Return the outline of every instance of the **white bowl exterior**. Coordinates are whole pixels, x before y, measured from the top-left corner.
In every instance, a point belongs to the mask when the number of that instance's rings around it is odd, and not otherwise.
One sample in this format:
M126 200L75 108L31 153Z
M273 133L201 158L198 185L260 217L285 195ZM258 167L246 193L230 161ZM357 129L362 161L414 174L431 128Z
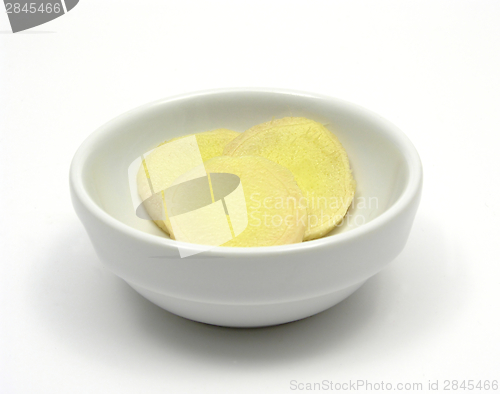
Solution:
M422 176L418 155L405 136L392 125L383 120L378 120L392 130L390 135L398 149L402 149L408 165L406 187L401 196L387 211L372 221L358 228L316 241L278 247L256 248L217 248L181 260L175 242L133 229L100 211L88 195L82 181L85 176L85 162L93 148L107 140L101 134L117 125L116 121L106 125L84 144L73 160L70 178L72 200L76 211L86 229L100 259L106 267L129 283L147 298L170 311L194 320L229 326L258 326L278 324L306 317L332 306L350 294L369 278L381 270L401 252L407 240L420 199ZM297 92L273 91L273 95L297 95ZM367 116L375 116L357 106L352 106ZM151 104L168 106L177 100ZM329 98L315 97L322 100L334 100ZM185 244L188 249L198 246ZM340 101L345 107L350 105Z
M150 243L126 233L112 230L86 210L73 192L73 202L77 213L85 227L100 259L110 270L128 282L147 289L177 297L206 302L252 304L298 300L326 294L364 281L378 272L401 252L407 240L418 204L418 196L400 214L373 230L340 242L318 246L298 244L286 251L274 251L269 248L260 248L260 252L232 256L220 252L220 247L182 260L176 247L164 244Z
M323 295L306 299L283 302L256 304L233 304L196 301L171 296L156 292L131 284L137 292L157 305L169 311L185 318L210 324L232 327L260 327L285 323L305 318L323 311L343 300L359 288L365 282L361 282L351 286Z

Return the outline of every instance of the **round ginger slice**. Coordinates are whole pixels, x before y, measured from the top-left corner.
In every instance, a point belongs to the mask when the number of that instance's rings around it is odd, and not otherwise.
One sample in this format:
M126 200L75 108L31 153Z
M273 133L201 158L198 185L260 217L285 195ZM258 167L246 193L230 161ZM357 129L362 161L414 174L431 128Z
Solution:
M246 156L238 157L220 156L207 161L204 166L208 175L208 183L202 178L193 179L188 172L184 178L192 180L179 183L170 188L165 197L167 206L170 206L169 217L176 240L207 245L233 247L254 247L280 245L302 242L306 228L307 214L301 191L289 170L263 157L255 156ZM210 193L206 197L201 187L210 187Z
M228 143L241 133L232 130L220 128L215 130L200 133L177 137L159 144L142 162L143 166L139 171L137 176L138 190L140 196L143 201L148 200L144 207L155 223L165 232L173 238L171 227L162 202L162 198L150 198L153 194L161 192L169 186L180 176L205 161L217 156L221 156L224 148Z
M301 117L286 117L257 125L249 129L230 142L224 150L224 154L235 157L239 156L254 155L265 157L285 167L291 171L307 202L308 221L304 241L315 239L324 236L342 221L353 199L355 191L355 183L351 173L347 154L336 136L321 124L312 120Z
M213 130L184 136L176 137L158 145L160 146L170 142L177 141L191 136L195 136L198 144L203 162L204 162L214 157L221 156L226 145L231 141L241 134L241 133L232 130L221 128Z

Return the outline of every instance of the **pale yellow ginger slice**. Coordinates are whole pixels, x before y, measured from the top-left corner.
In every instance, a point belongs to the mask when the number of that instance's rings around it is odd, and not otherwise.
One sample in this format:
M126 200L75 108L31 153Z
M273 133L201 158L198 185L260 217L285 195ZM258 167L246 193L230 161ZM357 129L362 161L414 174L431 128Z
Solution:
M255 156L232 157L223 156L214 158L204 163L208 178L193 178L189 172L181 177L183 181L178 183L165 192L166 205L170 206L169 217L175 238L180 241L217 246L240 247L254 247L280 245L302 242L306 227L307 213L300 189L289 170L263 157ZM185 178L191 180L184 183Z
M160 228L172 237L171 228L162 197L162 191L169 187L178 177L194 168L198 168L203 172L200 166L202 162L221 155L226 144L241 133L226 129L217 129L210 131L178 137L160 144L146 156L137 175L138 191L146 210ZM201 173L196 176L202 176L205 174Z
M226 145L223 154L235 157L239 156L256 155L265 157L285 167L291 171L307 202L308 220L304 240L311 240L324 236L342 221L353 199L355 191L355 183L351 173L347 154L336 136L320 123L301 117L287 117L257 125L242 133Z
M241 133L232 130L221 128L213 130L174 138L169 141L163 142L159 146L191 136L195 136L198 144L203 162L204 162L214 157L221 156L226 145L235 138L241 134Z

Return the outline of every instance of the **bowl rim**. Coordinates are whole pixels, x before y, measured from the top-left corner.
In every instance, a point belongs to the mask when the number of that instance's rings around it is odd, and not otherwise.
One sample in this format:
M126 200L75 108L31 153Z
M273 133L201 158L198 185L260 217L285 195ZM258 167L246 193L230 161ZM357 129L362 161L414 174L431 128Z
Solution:
M325 95L289 89L251 87L253 88L233 88L211 89L181 94L156 100L131 109L115 117L98 128L83 141L77 150L72 160L70 168L70 187L83 206L96 218L106 225L123 234L154 245L176 249L181 248L199 253L223 256L249 256L281 254L335 245L355 239L382 227L396 217L409 206L421 190L423 175L422 163L415 147L406 135L396 126L378 114L357 104L352 103L345 100ZM86 162L94 146L108 134L113 132L113 127L127 118L134 117L155 106L197 97L233 93L248 93L246 92L267 93L308 97L328 101L339 107L344 107L357 112L382 126L385 137L391 139L400 150L408 165L408 181L400 196L389 208L370 221L357 227L345 232L305 242L283 245L257 247L233 248L218 246L207 249L206 246L183 242L157 236L140 230L123 223L109 214L92 200L83 183L83 174Z

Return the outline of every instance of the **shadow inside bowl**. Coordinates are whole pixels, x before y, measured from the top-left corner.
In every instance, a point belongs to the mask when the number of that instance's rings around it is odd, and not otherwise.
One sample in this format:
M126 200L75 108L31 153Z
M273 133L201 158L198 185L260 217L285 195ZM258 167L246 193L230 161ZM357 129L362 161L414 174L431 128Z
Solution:
M450 278L449 266L451 257L447 246L441 240L439 224L424 220L417 216L412 236L405 250L389 268L372 278L360 289L344 301L327 311L303 320L278 326L254 329L236 329L213 326L187 320L165 311L146 300L120 279L101 267L83 228L76 226L66 229L40 260L43 267L32 278L27 291L34 313L40 321L40 328L45 328L56 341L61 341L78 354L109 365L119 365L148 373L161 370L167 362L183 363L220 364L226 366L264 368L269 365L302 362L326 353L340 362L346 362L355 355L358 363L374 359L389 346L397 347L403 353L406 346L441 330L452 324L464 300L464 293L459 293L457 282L465 277L464 264L455 260L452 267L459 273Z

